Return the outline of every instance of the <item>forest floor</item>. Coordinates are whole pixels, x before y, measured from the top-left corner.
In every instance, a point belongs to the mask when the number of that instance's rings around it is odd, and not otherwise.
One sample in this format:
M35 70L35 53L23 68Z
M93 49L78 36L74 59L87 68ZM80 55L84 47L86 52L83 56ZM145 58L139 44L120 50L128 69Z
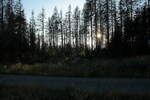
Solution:
M117 58L113 59L109 58L97 58L91 57L93 58L81 57L54 57L50 58L47 62L43 63L25 64L19 63L6 65L2 64L0 64L0 74L6 74L25 75L29 75L44 76L63 77L90 77L109 78L150 78L150 56L136 56L138 57L122 58Z

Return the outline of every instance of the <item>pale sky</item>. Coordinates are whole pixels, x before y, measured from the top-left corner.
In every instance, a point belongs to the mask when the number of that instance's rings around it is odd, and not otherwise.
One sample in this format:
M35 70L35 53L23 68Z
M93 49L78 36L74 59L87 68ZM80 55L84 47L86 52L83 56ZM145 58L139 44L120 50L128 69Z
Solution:
M27 19L29 19L31 15L31 11L34 10L36 16L41 12L41 8L43 8L47 11L46 12L47 17L51 15L53 12L54 7L56 6L58 9L59 10L63 9L62 10L64 14L67 10L70 3L72 7L73 10L76 6L79 6L80 9L82 9L85 2L85 0L22 0L22 3L24 7L25 11L25 12Z

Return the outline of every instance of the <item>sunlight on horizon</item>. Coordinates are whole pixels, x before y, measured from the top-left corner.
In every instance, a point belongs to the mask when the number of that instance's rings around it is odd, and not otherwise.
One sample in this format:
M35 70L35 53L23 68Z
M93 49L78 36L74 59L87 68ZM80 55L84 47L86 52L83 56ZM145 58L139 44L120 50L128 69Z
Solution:
M100 40L102 36L101 33L98 33L97 36L98 39Z

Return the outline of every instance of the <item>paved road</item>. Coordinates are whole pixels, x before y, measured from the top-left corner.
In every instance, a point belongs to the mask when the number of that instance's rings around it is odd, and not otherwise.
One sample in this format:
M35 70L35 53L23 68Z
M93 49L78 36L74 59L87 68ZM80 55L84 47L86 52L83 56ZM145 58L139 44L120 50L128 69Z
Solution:
M105 92L111 92L111 91L127 93L150 93L150 80L148 79L125 79L105 78L73 78L55 77L51 77L33 76L27 76L21 75L23 76L13 75L0 75L0 85L16 86L32 86L45 88L56 89L74 88L81 89L89 91L96 91L104 93Z

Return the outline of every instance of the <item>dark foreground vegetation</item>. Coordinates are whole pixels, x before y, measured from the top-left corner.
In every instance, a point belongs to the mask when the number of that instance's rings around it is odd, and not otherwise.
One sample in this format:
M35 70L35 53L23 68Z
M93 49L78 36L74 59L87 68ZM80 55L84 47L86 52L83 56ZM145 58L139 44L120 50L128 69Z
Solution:
M124 58L118 58L114 59L102 58L84 58L78 57L72 58L68 57L64 58L65 57L59 58L52 58L47 62L43 63L25 64L20 63L14 64L6 64L8 65L1 64L0 67L0 73L7 74L13 74L32 75L38 75L49 76L53 76L76 77L101 77L108 78L106 77L124 78L124 77L129 78L150 78L150 56L136 56L138 57Z
M0 86L0 100L148 100L150 99L150 95L148 94L130 94L120 93L116 91L109 93L110 92L106 93L100 94L102 93L97 93L85 91L83 91L79 89L73 89L55 90L45 89L29 87L25 87L7 86Z

